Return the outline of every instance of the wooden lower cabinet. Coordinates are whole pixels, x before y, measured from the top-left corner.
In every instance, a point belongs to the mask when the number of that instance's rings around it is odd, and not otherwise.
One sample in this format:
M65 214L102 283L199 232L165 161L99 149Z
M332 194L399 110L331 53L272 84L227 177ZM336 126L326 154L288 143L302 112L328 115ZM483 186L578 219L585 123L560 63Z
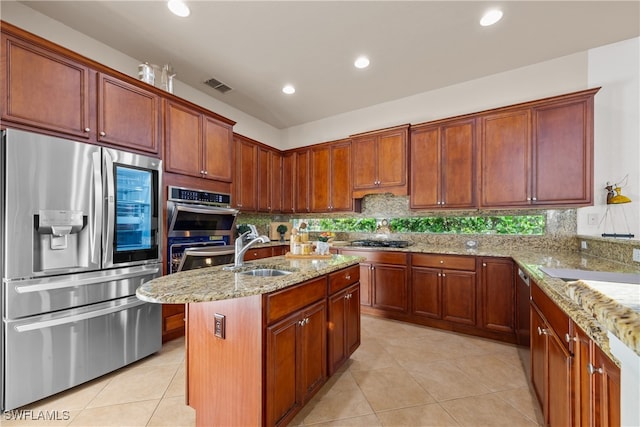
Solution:
M510 335L515 335L515 302L516 298L515 273L515 264L510 258L493 258L483 257L478 259L480 302L480 310L481 326L485 329Z
M328 372L330 376L338 370L338 369L360 345L360 284L356 283L345 289L340 291L329 297L328 317L329 321L328 328Z
M299 311L284 319L266 328L266 377L266 425L286 425L303 405L324 383L326 379L326 302L323 300L311 306Z
M185 332L185 304L162 304L162 339L163 343L179 337L183 336Z

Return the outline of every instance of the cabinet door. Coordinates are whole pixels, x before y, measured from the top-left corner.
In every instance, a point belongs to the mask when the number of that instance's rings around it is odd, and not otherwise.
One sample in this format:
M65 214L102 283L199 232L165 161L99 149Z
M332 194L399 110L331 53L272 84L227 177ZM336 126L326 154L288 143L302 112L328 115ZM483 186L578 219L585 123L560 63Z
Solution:
M350 298L347 298L346 321L346 330L345 334L346 338L346 351L347 349L346 357L348 357L360 346L361 338L361 326L360 321L361 317L360 304L360 284L358 282L346 290Z
M442 172L441 177L441 186L440 207L452 208L475 207L475 176L476 172L475 159L475 120L460 121L444 126L442 130L442 144L440 160Z
M99 74L98 81L98 131L97 135L98 141L126 148L130 148L157 154L159 150L159 127L160 99L157 95L104 74Z
M412 288L413 314L417 316L439 319L442 319L441 299L441 284L439 278L440 274L440 270L436 269L419 267L412 267Z
M240 138L235 138L235 145L236 167L234 179L235 199L236 206L240 209L249 211L257 209L257 166L258 162L257 155L257 148L255 144Z
M533 148L533 203L549 205L556 204L590 204L592 196L593 163L592 159L593 143L592 131L593 117L593 96L585 99L541 107L533 110L534 135Z
M481 118L481 205L486 207L517 206L530 205L530 186L529 179L531 134L530 129L530 109L485 116Z
M560 340L549 327L545 332L547 340L547 382L546 390L547 392L546 402L548 406L547 414L546 418L550 426L568 426L572 425L572 358Z
M572 379L574 381L572 386L574 391L573 406L573 417L575 426L588 427L592 427L592 414L595 407L592 396L593 386L593 378L589 371L589 364L591 363L592 343L591 339L577 326L573 325L574 332L573 339L573 352L574 358Z
M165 171L172 172L192 176L201 177L203 172L201 142L202 144L202 115L186 106L168 101L165 105Z
M544 333L547 328L546 322L543 319L532 303L530 312L531 316L530 327L531 344L530 348L531 368L531 380L533 389L540 404L543 408L546 406L545 394L545 390L547 386L546 375L546 365L547 343L546 336Z
M481 258L481 272L480 285L482 302L480 305L481 309L482 327L489 330L508 333L515 333L515 277L513 260L507 259L503 259Z
M288 152L283 155L282 162L282 205L281 209L283 213L291 213L295 211L295 194L296 188L295 181L296 173L295 175L296 153L294 152Z
M349 292L346 289L329 297L328 317L330 326L328 330L328 372L331 376L347 357L346 337L347 323L347 311L348 307L347 302Z
M324 146L310 150L310 157L311 173L310 186L311 190L310 205L311 212L327 212L331 210L331 163L330 147Z
M594 386L594 404L593 425L605 427L617 426L621 426L620 409L620 386L621 388L620 370L610 358L597 346L593 344L593 362L595 370L593 382Z
M277 213L282 212L282 193L283 189L282 170L282 155L278 152L272 151L270 152L271 162L271 177L270 181L271 185L271 212Z
M203 119L204 123L203 136L203 169L205 172L204 177L213 180L225 182L232 182L233 176L233 136L232 127L205 115Z
M378 178L377 163L378 165L377 138L374 136L366 136L368 137L357 138L352 140L352 154L353 190L369 189L376 188Z
M301 390L304 402L311 396L322 386L326 379L327 350L326 343L326 302L323 300L318 303L305 310L302 317L304 324L300 327L301 331L301 381Z
M440 196L440 127L433 128L412 132L410 146L411 158L411 181L410 208L419 208L440 207Z
M378 140L377 155L377 159L378 181L379 187L394 187L406 185L407 179L407 129L402 130L380 135Z
M12 37L2 34L2 60L0 64L2 74L0 92L3 98L0 104L3 121L11 121L82 138L89 138L91 130L90 111L90 73L88 68L65 57Z
M271 165L271 151L261 147L257 147L257 189L258 211L267 212L271 211L271 180L272 176Z
M442 290L442 316L443 320L459 323L472 325L476 325L476 280L475 273L450 270L443 270L441 274Z
M330 179L331 185L330 198L331 202L330 205L332 211L353 211L352 185L351 172L351 147L349 142L336 144L331 147L331 158Z
M373 269L373 285L372 306L375 308L404 313L408 312L407 270L406 266L399 266L375 263L372 267Z
M301 213L310 212L310 150L297 151L296 160L295 179L296 183L295 204L295 211Z
M299 391L300 373L300 349L298 333L299 323L301 319L299 312L273 325L266 328L266 392L266 425L272 426L277 424L291 412L302 405L302 395Z
M372 306L372 296L373 292L372 289L373 285L372 270L373 264L366 262L360 262L360 299L361 305L368 306Z

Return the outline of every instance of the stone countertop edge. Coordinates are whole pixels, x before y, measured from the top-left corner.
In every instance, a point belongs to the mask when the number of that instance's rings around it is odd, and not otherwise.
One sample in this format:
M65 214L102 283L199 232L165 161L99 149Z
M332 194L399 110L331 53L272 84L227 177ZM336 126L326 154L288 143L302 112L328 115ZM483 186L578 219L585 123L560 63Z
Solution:
M223 270L223 266L217 266L181 272L163 276L152 280L140 286L136 292L136 296L141 300L154 303L177 304L195 303L238 298L269 293L360 263L364 258L357 256L335 255L328 259L289 259L284 256L278 256L245 262L243 266L237 272ZM279 276L254 276L242 274L242 272L258 268L268 268L291 271L293 273Z

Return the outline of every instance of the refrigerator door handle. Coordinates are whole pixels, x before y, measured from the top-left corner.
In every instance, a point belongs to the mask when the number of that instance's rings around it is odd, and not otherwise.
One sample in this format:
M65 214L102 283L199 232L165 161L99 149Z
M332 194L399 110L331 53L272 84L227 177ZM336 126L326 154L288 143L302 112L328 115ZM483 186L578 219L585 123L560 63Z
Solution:
M140 300L133 296L127 303L80 314L60 318L41 321L37 322L14 326L14 329L18 332L24 332L33 331L80 321L98 317L117 312L145 304L148 303ZM131 300L135 298L135 302Z
M58 282L40 283L31 285L29 284L14 287L17 294L24 294L34 292L48 291L58 289L68 288L108 282L114 280L122 280L144 276L152 276L151 279L158 273L160 272L160 267L145 267L144 270L138 270L110 276L111 275L102 275L73 281L63 280ZM36 279L38 282L42 280Z
M103 195L102 188L101 163L100 152L98 151L92 154L92 167L93 188L94 194L92 218L93 218L92 228L93 228L90 234L90 251L91 263L95 263L99 262L97 258L97 252L99 248L102 219L102 201Z
M110 154L107 150L103 151L105 182L106 195L104 195L106 210L106 217L104 223L103 254L103 267L106 266L112 265L113 257L114 234L115 220L115 196L114 181L113 160Z

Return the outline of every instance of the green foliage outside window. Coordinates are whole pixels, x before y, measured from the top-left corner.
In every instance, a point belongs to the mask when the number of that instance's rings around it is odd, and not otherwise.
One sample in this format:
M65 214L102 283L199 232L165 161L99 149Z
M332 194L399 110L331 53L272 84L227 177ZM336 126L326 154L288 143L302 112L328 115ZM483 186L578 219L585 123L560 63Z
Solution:
M513 235L543 235L545 230L545 215L515 215L513 216L444 217L416 217L390 218L389 224L393 233L434 233L463 234L490 234ZM297 219L293 221L296 228L300 222L307 222L310 231L357 232L375 232L377 223L375 218L324 218L320 219Z

